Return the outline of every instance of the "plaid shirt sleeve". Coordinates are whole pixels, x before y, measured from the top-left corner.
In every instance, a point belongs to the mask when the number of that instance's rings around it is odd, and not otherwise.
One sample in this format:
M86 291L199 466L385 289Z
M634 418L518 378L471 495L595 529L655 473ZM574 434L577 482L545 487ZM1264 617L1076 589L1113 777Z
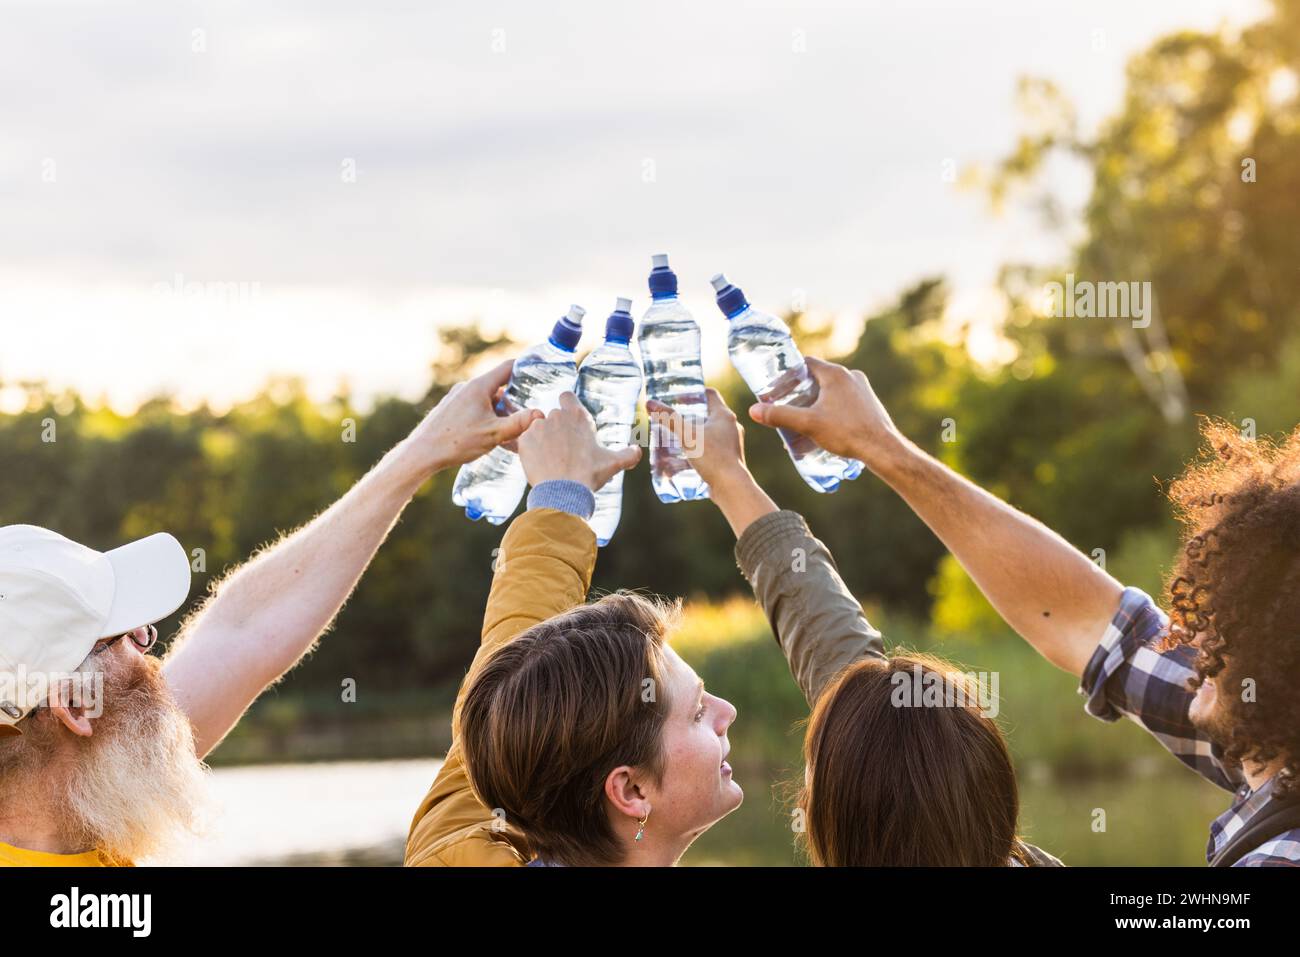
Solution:
M1182 645L1161 653L1154 647L1168 630L1168 618L1143 591L1128 587L1122 595L1120 606L1084 670L1080 687L1088 714L1110 722L1126 715L1144 728L1184 764L1220 787L1233 791L1242 783L1239 769L1224 763L1222 751L1192 725L1188 712L1194 693L1186 686L1193 673L1194 650Z
M1300 830L1291 830L1261 845L1256 849L1240 858L1233 866L1238 867L1300 867Z

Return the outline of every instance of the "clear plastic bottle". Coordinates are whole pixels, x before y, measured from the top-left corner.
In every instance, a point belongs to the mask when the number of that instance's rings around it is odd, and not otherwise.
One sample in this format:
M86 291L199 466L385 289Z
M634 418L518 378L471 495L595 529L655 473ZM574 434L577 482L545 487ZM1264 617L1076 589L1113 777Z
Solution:
M599 444L609 449L620 450L630 445L642 383L641 369L631 351L630 342L634 326L630 313L631 299L619 298L615 309L607 320L605 342L586 357L578 372L578 397L595 419ZM620 520L624 474L621 470L595 494L595 511L589 522L602 548L611 540Z
M581 322L586 310L574 304L565 316L556 323L548 340L529 349L515 361L509 383L497 407L498 415L508 415L524 408L532 408L547 412L557 408L561 393L575 390L577 374L575 350L581 336ZM505 522L519 505L528 484L517 452L500 445L488 453L460 469L453 488L453 503L465 508L467 517L476 520L483 518L495 525Z
M759 401L800 406L810 405L817 399L818 387L794 341L787 325L777 317L754 309L746 300L742 291L727 281L724 275L718 274L712 280L719 308L729 320L728 351L733 365ZM817 492L835 492L842 481L855 479L862 471L863 463L827 452L807 437L788 429L779 429L779 433L796 468L807 483Z
M686 447L669 431L652 425L650 439L652 486L662 502L669 503L709 498L709 487L690 464L691 438L699 434L708 413L701 363L701 338L699 326L678 298L676 276L669 267L666 254L652 256L653 269L648 280L653 302L641 320L638 339L645 378L646 396L670 406L684 421L687 440Z

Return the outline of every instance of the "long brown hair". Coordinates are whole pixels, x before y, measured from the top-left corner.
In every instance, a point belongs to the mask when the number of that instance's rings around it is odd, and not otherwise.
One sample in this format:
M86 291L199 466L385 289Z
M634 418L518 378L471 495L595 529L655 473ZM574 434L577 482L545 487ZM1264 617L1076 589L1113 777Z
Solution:
M897 655L887 660L867 658L844 670L822 694L811 712L803 752L809 773L796 801L805 824L804 839L813 864L822 866L1006 866L1012 857L1027 862L1017 837L1018 791L1010 754L995 722L981 711L974 681L943 661L923 655ZM903 702L897 692L920 675L960 691L944 706L922 706L920 700ZM909 689L920 697L921 688Z
M663 778L662 731L671 707L665 681L664 642L679 606L621 591L536 625L498 650L471 680L460 715L460 735L471 784L482 801L523 834L535 855L558 864L592 866L618 864L624 853L605 810L604 783L609 772L622 764L644 770L657 782Z

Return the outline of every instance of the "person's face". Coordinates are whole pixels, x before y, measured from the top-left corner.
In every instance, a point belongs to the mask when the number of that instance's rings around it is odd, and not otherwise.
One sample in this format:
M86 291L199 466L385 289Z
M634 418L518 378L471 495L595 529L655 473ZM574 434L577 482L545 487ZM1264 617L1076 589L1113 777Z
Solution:
M1213 725L1218 703L1217 690L1214 678L1206 678L1197 690L1189 707L1189 717L1193 725L1202 729L1207 729Z
M94 732L93 722L102 716L106 707L107 689L112 686L118 694L128 684L138 685L142 674L159 663L147 655L157 638L157 630L152 626L144 626L131 632L99 640L76 671L60 680L50 691L49 703L51 711L71 734L78 737L91 737Z
M125 662L146 656L149 650L157 640L157 632L155 627L151 625L139 628L123 635L99 640L92 650L92 662L105 662L112 661Z
M41 769L55 796L59 825L70 845L81 849L98 848L121 860L136 861L160 850L173 835L194 828L203 794L203 765L195 754L192 725L172 696L163 677L161 660L145 652L157 635L152 629L140 629L128 635L98 642L82 667L103 677L96 708L50 706L57 723L46 766Z
M1223 703L1219 695L1220 683L1231 681L1228 677L1229 667L1225 667L1215 678L1206 678L1197 689L1189 707L1188 716L1193 726L1215 739L1222 740L1224 727L1228 720ZM1199 650L1199 637L1194 643Z
M740 805L743 799L743 790L735 781L727 758L730 746L726 733L736 717L736 710L729 702L706 691L700 677L669 647L665 646L665 681L668 686L671 709L663 733L665 763L662 782L653 796L650 827L667 828L673 832L693 838Z

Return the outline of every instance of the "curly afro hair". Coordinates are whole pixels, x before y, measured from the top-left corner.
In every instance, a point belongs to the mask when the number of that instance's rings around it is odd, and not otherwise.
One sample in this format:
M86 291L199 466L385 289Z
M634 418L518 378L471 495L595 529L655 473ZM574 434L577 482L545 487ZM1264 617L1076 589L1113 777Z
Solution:
M1279 796L1300 791L1300 581L1300 426L1282 441L1248 438L1227 422L1207 419L1202 422L1203 447L1200 456L1168 489L1184 531L1182 547L1168 583L1172 620L1166 646L1196 643L1193 688L1214 677L1218 704L1214 735L1229 761L1261 766L1282 760L1273 788Z

